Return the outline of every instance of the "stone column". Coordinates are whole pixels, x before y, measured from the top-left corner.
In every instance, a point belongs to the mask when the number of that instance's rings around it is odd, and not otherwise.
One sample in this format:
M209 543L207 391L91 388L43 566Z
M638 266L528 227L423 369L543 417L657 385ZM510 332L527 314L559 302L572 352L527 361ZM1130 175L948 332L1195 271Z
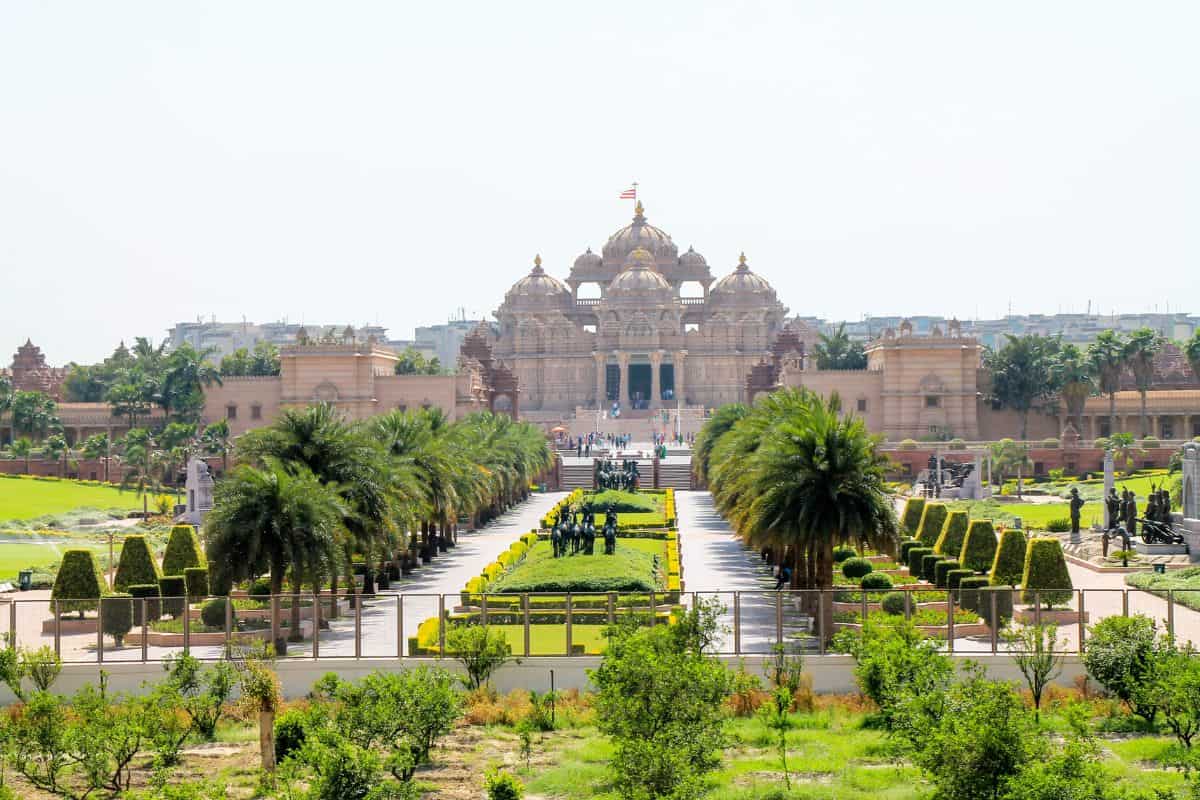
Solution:
M649 405L649 409L657 409L661 407L661 379L660 375L663 356L662 351L653 351L650 355L652 378L650 393L651 395Z
M607 358L606 354L599 352L594 352L593 355L595 362L595 389L596 405L597 409L603 409L606 401L606 368Z
M1107 498L1111 489L1115 487L1114 464L1114 458L1111 450L1106 450L1103 462L1104 484L1104 497ZM1113 528L1116 521L1110 519L1109 516L1107 503L1105 503L1105 530Z
M619 367L619 383L617 397L623 409L627 406L628 402L629 377L628 373L629 367L629 354L625 352L618 352L617 356Z
M685 385L684 381L685 375L685 358L688 352L684 350L674 352L674 392L678 407L686 404Z
M1200 519L1200 444L1189 442L1183 448L1182 470L1183 474L1183 515L1185 519Z

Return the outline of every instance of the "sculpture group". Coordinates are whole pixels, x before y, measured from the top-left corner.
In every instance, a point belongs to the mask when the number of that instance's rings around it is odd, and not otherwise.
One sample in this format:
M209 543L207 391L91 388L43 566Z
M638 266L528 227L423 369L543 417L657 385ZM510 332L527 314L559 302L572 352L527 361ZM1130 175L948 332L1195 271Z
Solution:
M1173 530L1171 518L1171 504L1169 492L1161 488L1151 488L1144 516L1139 517L1136 496L1131 490L1123 489L1119 496L1114 486L1105 499L1108 523L1104 536L1104 554L1107 555L1109 539L1118 537L1122 539L1123 549L1129 550L1131 538L1137 535L1137 525L1141 523L1141 537L1146 544L1183 544L1184 538Z
M596 532L594 513L589 506L579 513L565 509L557 515L551 528L550 537L554 558L580 554L594 555ZM611 503L605 511L605 524L602 532L605 555L613 555L615 551L616 534L618 523L617 513Z
M597 487L602 490L608 490L637 491L640 475L637 460L626 459L621 461L619 466L613 461L607 460L600 462L597 468L596 483Z

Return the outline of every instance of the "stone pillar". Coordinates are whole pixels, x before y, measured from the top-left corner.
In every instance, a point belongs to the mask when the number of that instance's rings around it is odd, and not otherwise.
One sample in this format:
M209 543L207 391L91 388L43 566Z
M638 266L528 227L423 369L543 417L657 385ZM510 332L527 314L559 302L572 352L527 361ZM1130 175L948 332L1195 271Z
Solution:
M650 355L652 377L649 406L650 409L657 409L661 407L661 368L663 357L662 351L653 351Z
M688 352L683 350L674 352L674 390L677 406L681 407L686 404L685 386L684 382L685 372L685 358Z
M1183 448L1182 470L1183 496L1183 515L1185 519L1200 520L1200 444L1189 442Z
M606 354L594 351L593 355L595 362L595 379L596 405L597 409L603 409L606 402L606 367L607 359Z
M617 356L619 367L619 383L617 395L618 401L624 409L628 404L629 374L628 376L629 364L629 354L624 352L618 352Z
M1103 463L1104 481L1104 497L1107 498L1111 489L1115 487L1114 464L1114 458L1111 450L1106 450ZM1116 521L1109 519L1107 503L1105 503L1105 530L1111 529Z

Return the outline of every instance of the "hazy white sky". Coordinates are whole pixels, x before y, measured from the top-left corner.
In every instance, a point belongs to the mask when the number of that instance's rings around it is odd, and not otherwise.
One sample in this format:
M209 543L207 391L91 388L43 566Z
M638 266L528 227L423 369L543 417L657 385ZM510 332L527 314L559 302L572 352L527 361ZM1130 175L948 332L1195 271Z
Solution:
M741 249L794 312L840 319L891 313L986 316L1065 310L1200 310L1200 4L1193 2L836 2L822 3L592 2L57 2L0 0L0 362L29 335L57 362L100 359L123 337L161 336L174 321L204 317L377 322L406 337L414 325L443 321L456 307L490 313L538 252L560 278L585 246L599 247L632 213L616 195L636 178L652 222L706 255L718 276L731 270Z

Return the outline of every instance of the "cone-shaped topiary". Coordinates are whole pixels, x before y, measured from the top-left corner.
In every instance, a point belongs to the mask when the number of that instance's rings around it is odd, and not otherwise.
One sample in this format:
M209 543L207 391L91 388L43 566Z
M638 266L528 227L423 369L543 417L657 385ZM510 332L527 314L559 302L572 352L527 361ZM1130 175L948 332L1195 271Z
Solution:
M971 520L958 560L963 567L979 572L985 572L991 568L997 544L993 526L990 520Z
M936 544L949 510L944 503L927 503L920 520L917 537L923 545L932 548Z
M921 518L926 502L924 498L916 497L911 497L906 500L904 509L901 516L901 521L902 533L907 536L915 538L918 530Z
M129 594L123 593L115 593L104 596L101 600L100 614L102 631L113 638L117 647L121 647L124 639L133 626L134 617L133 604Z
M72 549L65 552L51 592L51 599L59 601L58 608L60 614L77 610L82 618L84 612L96 609L100 598L104 591L104 581L99 570L92 551L83 549Z
M186 590L190 601L196 602L208 596L209 592L209 574L207 568L203 567L188 567L184 573Z
M909 569L909 573L912 578L919 580L922 574L922 561L925 556L932 554L932 548L926 547L917 547L909 550L907 564Z
M1073 585L1060 542L1056 537L1030 538L1026 551L1026 556L1022 581L1023 589L1022 600L1026 603L1034 603L1035 597L1048 607L1065 604L1070 601L1073 593Z
M169 575L160 578L159 585L161 597L161 607L164 614L173 618L179 618L184 612L186 605L186 583L183 575Z
M856 556L846 560L842 564L841 570L844 576L849 579L854 580L860 579L873 571L873 565L869 560L862 558Z
M921 578L930 583L933 583L935 579L935 572L936 564L945 558L942 556L931 552L922 557L921 572Z
M194 527L190 525L176 525L172 527L163 559L162 568L162 575L184 575L187 568L194 567L207 566L207 564Z
M907 564L908 560L908 554L913 548L922 546L918 539L906 539L901 543L899 553L899 563L903 564Z
M966 578L974 577L974 572L970 570L966 570L959 568L950 570L946 573L946 588L953 593L956 598L961 581Z
M961 552L962 546L970 521L967 511L954 510L948 512L940 533L934 547L935 552L946 555L951 558L957 557Z
M1020 585L1024 573L1027 542L1023 531L1015 528L1008 528L1001 532L999 543L992 566L991 577L992 586L1010 586L1014 587Z
M147 621L157 620L161 615L159 604L160 589L157 584L133 585L127 588L133 599L133 624L140 628L143 623L142 611L143 605L142 598L146 598L144 605L145 609L145 614Z
M981 576L973 575L961 579L959 585L959 606L964 609L978 612L981 590L988 586L988 578Z
M944 559L935 565L935 586L938 588L948 588L947 577L950 571L958 570L960 565L956 560L948 559Z
M129 587L133 585L157 584L160 574L145 536L141 535L131 535L126 537L122 545L117 568L114 577L114 590L118 592L127 592Z

